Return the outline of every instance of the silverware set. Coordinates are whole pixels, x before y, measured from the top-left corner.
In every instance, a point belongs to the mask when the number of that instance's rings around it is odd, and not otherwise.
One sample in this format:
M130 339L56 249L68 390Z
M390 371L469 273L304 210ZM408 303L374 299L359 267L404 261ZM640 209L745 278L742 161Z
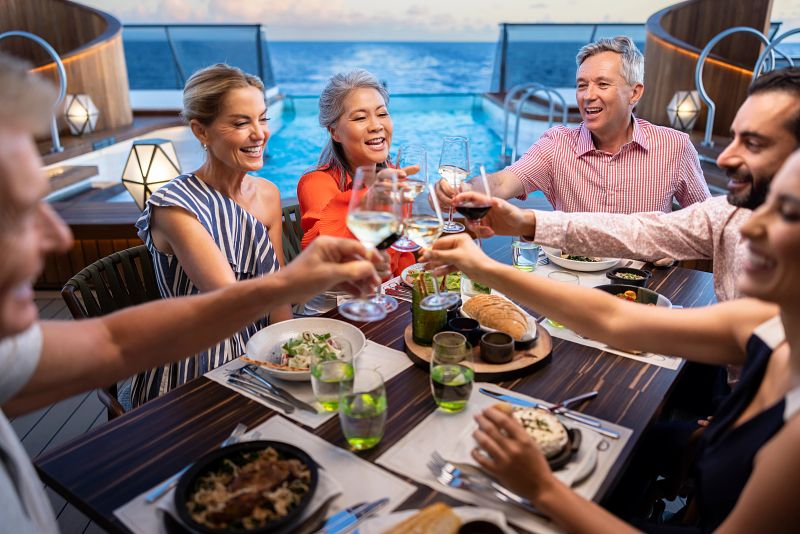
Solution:
M362 522L375 514L389 503L389 498L384 498L371 502L363 502L347 508L336 513L327 519L322 528L314 534L345 534L354 530Z
M396 283L386 287L385 290L386 294L394 297L399 300L403 300L408 302L412 302L412 290L401 282Z
M443 458L438 452L434 451L427 465L428 468L440 484L459 489L463 489L475 494L512 505L540 517L547 519L545 515L533 506L530 501L509 490L495 481L477 467L463 463L451 462Z
M257 367L252 364L248 364L228 374L227 381L234 389L238 389L256 397L260 398L281 409L287 414L292 413L297 409L316 414L317 410L311 405L302 401L283 388L279 386L262 375Z

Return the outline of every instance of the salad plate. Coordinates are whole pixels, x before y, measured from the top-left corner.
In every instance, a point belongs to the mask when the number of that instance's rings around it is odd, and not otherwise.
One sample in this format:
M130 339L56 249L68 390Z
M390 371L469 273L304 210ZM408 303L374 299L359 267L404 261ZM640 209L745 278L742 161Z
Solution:
M246 346L246 354L242 356L243 360L260 366L267 373L279 379L291 381L310 381L310 355L315 349L324 346L328 337L340 336L348 340L352 348L354 361L363 350L366 344L365 336L358 328L349 323L329 318L298 318L277 323L264 328L251 337Z
M542 247L542 250L547 258L554 264L566 269L576 271L587 272L602 271L615 266L620 262L619 258L595 257L573 255L565 254L562 250L548 247Z

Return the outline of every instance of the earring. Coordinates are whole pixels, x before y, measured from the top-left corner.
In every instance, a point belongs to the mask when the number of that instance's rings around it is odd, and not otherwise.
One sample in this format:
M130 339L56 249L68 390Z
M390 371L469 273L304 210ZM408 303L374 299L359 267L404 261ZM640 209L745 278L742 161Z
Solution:
M204 151L207 151L207 145L205 144L201 144L202 147Z

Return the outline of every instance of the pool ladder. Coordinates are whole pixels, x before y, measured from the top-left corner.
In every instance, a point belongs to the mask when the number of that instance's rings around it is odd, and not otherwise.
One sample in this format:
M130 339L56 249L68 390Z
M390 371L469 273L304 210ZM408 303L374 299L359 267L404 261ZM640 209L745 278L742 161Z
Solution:
M24 31L8 31L0 34L0 40L10 37L23 37L38 43L54 60L59 77L59 93L53 105L53 114L51 122L51 134L52 144L51 153L58 153L64 150L60 142L56 114L65 98L67 85L67 78L65 69L60 57L53 47L46 41L37 35Z
M504 121L503 139L500 156L501 163L513 163L517 158L521 116L525 103L537 94L542 93L546 96L548 104L548 129L554 125L555 106L556 100L560 101L562 112L561 124L567 125L568 119L568 108L564 97L554 89L535 82L517 85L507 92L503 102ZM521 94L514 109L515 122L514 131L514 137L511 156L507 156L508 142L508 125L513 99Z

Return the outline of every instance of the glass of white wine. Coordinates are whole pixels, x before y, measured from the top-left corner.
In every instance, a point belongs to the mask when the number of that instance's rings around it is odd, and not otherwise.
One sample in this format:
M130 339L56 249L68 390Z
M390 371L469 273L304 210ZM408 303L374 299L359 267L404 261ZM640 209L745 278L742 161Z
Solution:
M410 239L424 248L431 248L433 244L442 234L444 225L443 217L433 184L429 184L426 191L416 197L410 212L404 219L405 230ZM424 297L420 302L420 308L432 311L446 309L458 302L460 298L459 294L449 292L445 289L440 292L435 276L433 286L435 293Z
M402 208L404 215L411 209L411 205L416 197L425 190L428 182L427 163L427 152L424 146L416 144L408 144L400 147L397 158L397 169L417 168L416 172L398 180L398 186L401 193ZM402 252L412 252L418 250L419 246L407 237L406 232L391 248Z
M440 176L448 185L452 187L456 194L461 190L461 184L465 181L468 176L470 167L469 152L469 142L467 138L463 137L444 137L438 170ZM453 221L453 207L451 203L448 220L444 226L444 232L449 233L457 233L463 231L465 228L463 224Z
M366 166L357 168L353 181L352 191L347 218L347 227L359 241L367 247L382 249L388 248L402 233L402 222L400 208L400 194L395 173L383 171L379 179L375 166ZM339 306L339 312L348 319L359 321L376 321L385 318L388 312L398 308L397 299L381 294L379 289L371 299L354 299L346 301Z

